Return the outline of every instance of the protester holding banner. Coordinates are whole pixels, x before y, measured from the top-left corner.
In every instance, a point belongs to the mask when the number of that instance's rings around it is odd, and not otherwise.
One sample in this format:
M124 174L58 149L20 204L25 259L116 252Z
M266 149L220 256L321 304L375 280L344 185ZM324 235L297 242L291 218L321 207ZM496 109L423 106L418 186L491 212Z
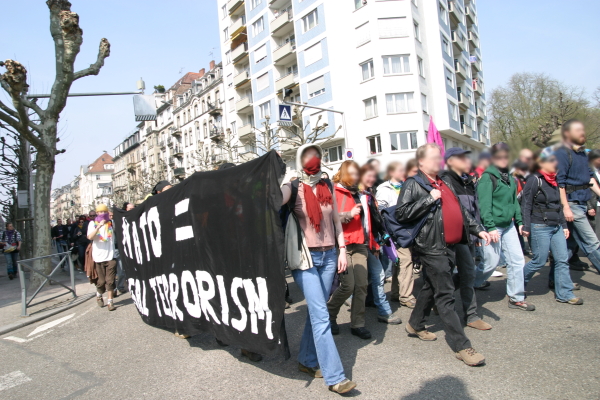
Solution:
M92 256L98 276L96 285L97 291L97 302L100 307L104 307L103 293L107 291L108 303L108 310L113 311L116 309L113 303L113 298L115 286L116 266L116 262L114 258L114 250L115 246L113 236L113 225L109 216L108 207L104 204L99 204L96 208L97 216L94 220L89 222L87 236L92 243Z
M330 390L339 393L346 393L357 385L345 377L342 364L332 335L327 306L327 301L335 273L345 273L347 265L345 240L337 209L336 199L333 195L328 182L321 179L321 169L322 149L313 143L299 147L297 152L296 167L301 175L299 179L282 187L283 205L287 204L292 212L286 225L286 258L295 281L303 292L307 303L308 313L298 356L299 370L315 378L323 377ZM293 252L300 246L303 251ZM339 257L336 248L336 239L339 250Z

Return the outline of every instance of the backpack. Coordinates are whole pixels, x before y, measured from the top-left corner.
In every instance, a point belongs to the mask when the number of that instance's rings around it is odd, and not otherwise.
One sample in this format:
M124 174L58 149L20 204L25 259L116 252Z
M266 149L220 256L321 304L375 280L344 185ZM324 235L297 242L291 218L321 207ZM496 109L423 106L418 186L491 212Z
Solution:
M293 208L296 202L299 188L300 181L301 180L297 179L291 182L291 195L288 203L280 208L279 215L282 227L284 232L286 228L288 219L293 212ZM330 179L322 179L327 185L333 196L335 195L333 188L333 185Z
M425 214L420 220L403 223L398 222L395 217L397 205L383 209L381 212L386 230L396 245L403 248L408 248L412 246L425 223L429 214L435 212L439 202L438 199L433 205L427 214ZM429 193L434 189L430 184L425 182L420 176L416 175L416 176L409 178L414 180L424 189Z

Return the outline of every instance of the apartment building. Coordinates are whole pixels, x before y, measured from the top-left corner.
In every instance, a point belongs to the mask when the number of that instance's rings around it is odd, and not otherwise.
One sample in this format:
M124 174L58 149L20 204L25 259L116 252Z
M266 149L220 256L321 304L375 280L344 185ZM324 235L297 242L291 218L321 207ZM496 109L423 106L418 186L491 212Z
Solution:
M269 123L276 127L278 106L287 90L287 100L327 109L343 111L345 115L306 108L302 115L306 131L313 129L319 120L328 125L320 137L336 136L324 143L326 163L334 170L346 157L346 150L352 150L353 158L361 163L375 156L385 165L392 160L406 161L414 156L415 149L426 142L430 116L442 134L447 147L459 146L479 153L489 143L481 53L475 0L389 0L385 1L343 0L217 0L225 83L225 112L231 131L236 133L242 143L252 144L256 132L253 128L262 126L270 115ZM344 118L346 123L343 129L337 130ZM294 167L290 157L288 165Z
M80 166L79 187L81 200L80 204L84 213L89 212L96 204L101 203L109 204L110 198L112 194L112 175L114 171L114 165L112 156L105 151L102 155L89 165Z
M137 200L133 198L132 185L143 180L146 172L142 166L142 150L140 138L142 136L141 129L145 126L145 122L141 122L128 136L127 138L114 149L113 157L114 167L112 177L112 185L114 194L118 195L122 195L125 201L131 202Z

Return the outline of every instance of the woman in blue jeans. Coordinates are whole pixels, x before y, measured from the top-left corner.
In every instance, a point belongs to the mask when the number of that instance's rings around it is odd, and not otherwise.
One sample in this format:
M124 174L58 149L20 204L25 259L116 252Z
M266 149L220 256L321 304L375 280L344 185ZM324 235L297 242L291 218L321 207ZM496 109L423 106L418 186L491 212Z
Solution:
M291 212L286 230L286 244L293 239L300 240L302 249L307 247L311 259L299 258L303 261L298 265L290 266L295 281L302 291L307 302L308 314L300 345L298 357L300 371L306 373L314 378L323 378L331 391L342 394L348 392L356 387L355 383L347 379L331 331L327 302L335 274L344 272L347 267L345 242L336 203L328 181L321 179L321 167L322 149L313 143L299 147L297 152L296 169L301 174L295 187L290 183L282 186L283 205L287 204ZM294 238L295 229L287 229L296 224L300 226L301 236ZM336 242L339 249L339 258ZM297 248L295 244L292 249Z
M528 178L522 196L523 236L530 236L530 241L533 257L531 261L525 265L524 272L525 286L530 281L534 274L546 264L550 250L554 259L555 269L554 273L555 291L555 297L558 302L574 305L582 305L584 300L573 295L573 283L570 276L568 260L567 239L569 235L566 221L562 210L558 185L556 181L557 161L552 148L547 146L538 155L534 173Z

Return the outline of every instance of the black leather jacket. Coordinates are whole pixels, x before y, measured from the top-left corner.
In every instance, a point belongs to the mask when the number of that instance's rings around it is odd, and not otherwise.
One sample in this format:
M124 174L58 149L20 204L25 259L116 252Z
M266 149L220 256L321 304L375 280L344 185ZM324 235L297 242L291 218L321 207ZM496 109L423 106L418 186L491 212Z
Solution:
M412 179L408 179L404 184L397 202L396 219L400 222L410 222L419 219L428 214L426 222L416 239L413 248L415 251L426 254L444 254L447 246L444 237L443 219L441 206L437 207L434 213L429 212L431 207L435 202L431 195L416 182ZM461 243L470 244L470 238L468 233L478 235L484 229L464 208L457 197L463 216L463 239ZM447 176L441 178L456 197L456 195L452 185ZM429 181L426 175L419 171L418 173L425 183Z

